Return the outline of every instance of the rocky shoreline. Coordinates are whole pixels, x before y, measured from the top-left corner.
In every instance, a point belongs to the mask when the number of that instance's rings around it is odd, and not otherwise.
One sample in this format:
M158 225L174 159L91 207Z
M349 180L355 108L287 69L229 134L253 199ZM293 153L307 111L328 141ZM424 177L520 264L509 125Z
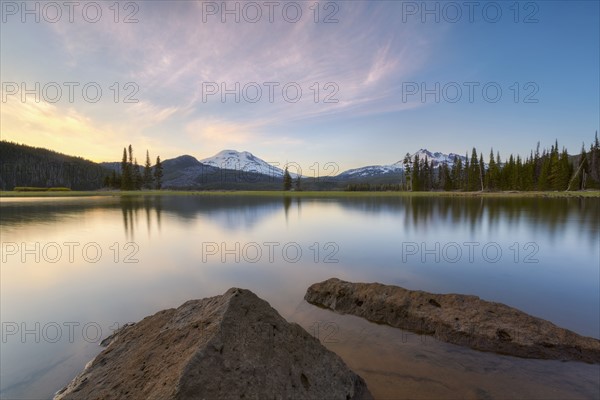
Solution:
M136 323L126 325L101 343L106 348L67 386L55 394L54 400L94 399L255 399L270 398L368 400L373 398L364 380L348 368L339 356L329 350L297 324L288 322L266 302L248 290L232 288L223 295L187 302L176 309L163 310ZM376 283L352 283L332 278L310 286L304 298L308 303L343 314L352 314L373 322L432 336L436 339L485 351L527 358L581 361L600 364L600 340L582 336L503 304L486 301L476 296L453 294L435 294Z
M295 323L289 323L265 301L248 290L233 288L221 296L189 301L176 309L163 310L137 323L123 327L103 343L107 346L68 386L57 393L54 400L86 399L233 399L343 399L368 400L372 398L363 379L348 368L339 356L328 350L316 339Z
M311 285L306 292L305 300L314 305L330 309L338 313L355 315L373 322L432 336L439 340L469 347L478 350L527 358L582 361L589 363L600 363L600 340L583 336L557 326L548 321L531 316L521 311L503 304L485 301L476 296L456 294L436 294L376 283L351 283L334 278Z

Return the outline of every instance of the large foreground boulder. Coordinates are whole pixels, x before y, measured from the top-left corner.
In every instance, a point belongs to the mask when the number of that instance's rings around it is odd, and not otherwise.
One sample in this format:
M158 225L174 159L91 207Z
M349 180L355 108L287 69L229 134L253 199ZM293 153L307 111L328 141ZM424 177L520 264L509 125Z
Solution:
M247 290L232 288L223 295L205 299L189 301L178 308L161 311L117 332L108 345L66 388L56 394L56 399L278 399L372 399L363 379L349 369L338 356L325 348L299 325L287 322L266 302Z
M500 303L485 301L476 296L455 294L435 294L376 283L352 283L334 278L314 284L308 288L304 299L309 303L341 313L355 315L377 323L384 324L422 334L431 335L440 340L481 350L527 358L573 360L595 363L600 363L600 340L594 338L581 336L571 331L559 327L548 321L531 316L519 310Z

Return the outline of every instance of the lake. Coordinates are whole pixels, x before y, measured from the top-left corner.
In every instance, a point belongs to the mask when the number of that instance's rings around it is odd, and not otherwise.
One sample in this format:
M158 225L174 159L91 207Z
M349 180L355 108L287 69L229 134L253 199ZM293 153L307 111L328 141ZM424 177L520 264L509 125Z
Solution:
M2 324L0 396L13 399L49 398L75 376L102 348L97 343L118 327L190 300L221 294L231 287L247 288L269 302L286 320L297 322L329 348L339 354L354 371L363 376L376 398L592 398L600 396L600 366L574 362L531 360L480 352L316 308L302 300L308 285L332 277L358 282L377 282L432 292L474 294L486 300L504 303L586 336L600 337L600 198L444 197L433 196L288 198L232 195L164 196L64 198L1 198L0 233L2 244L1 291L1 318Z

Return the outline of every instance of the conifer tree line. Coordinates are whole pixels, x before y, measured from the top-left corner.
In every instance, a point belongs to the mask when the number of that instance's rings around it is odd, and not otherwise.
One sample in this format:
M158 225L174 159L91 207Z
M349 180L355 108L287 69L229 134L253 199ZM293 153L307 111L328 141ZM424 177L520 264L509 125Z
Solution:
M302 191L302 187L301 178L299 174L294 182L290 174L287 166L285 167L283 178L283 189L284 191L288 191L292 190L292 186L293 187L295 191Z
M422 160L417 153L412 160L408 152L403 161L404 171L402 189L412 191L442 190L447 191L504 191L508 190L527 191L549 191L582 190L590 188L600 188L600 144L597 131L595 137L587 152L584 144L579 155L570 159L565 147L560 148L557 141L548 149L540 150L539 141L535 152L531 151L529 156L523 160L519 155L515 157L512 153L507 159L503 160L498 152L490 150L487 165L484 161L484 155L473 148L470 156L466 155L464 164L462 158L456 157L452 165L444 163L434 167L434 162L426 157Z
M146 152L146 160L143 169L138 163L137 158L134 158L132 144L123 149L120 173L114 170L110 176L106 176L104 180L104 186L115 189L128 190L156 189L160 190L162 186L163 168L160 156L157 156L154 167L152 166L150 156L148 150Z
M402 185L398 184L377 184L361 183L356 184L348 184L346 187L346 191L354 192L369 191L399 191L403 190Z
M102 186L103 180L108 172L105 168L98 164L80 157L70 156L46 149L0 140L0 190L12 190L16 187L37 187L41 188L60 187L69 188L73 190L95 190Z

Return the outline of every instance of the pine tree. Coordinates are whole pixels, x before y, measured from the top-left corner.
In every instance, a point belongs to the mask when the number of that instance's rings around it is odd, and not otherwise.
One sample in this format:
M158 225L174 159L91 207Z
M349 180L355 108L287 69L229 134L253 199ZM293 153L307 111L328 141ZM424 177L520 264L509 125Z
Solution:
M133 165L133 152L131 143L128 147L129 155L128 161L130 165Z
M521 177L522 181L521 180L522 190L529 191L534 190L534 180L535 170L534 157L532 151L529 157L523 166Z
M122 178L121 181L121 190L131 190L132 178L130 165L128 161L126 147L123 150L123 155L121 165Z
M411 191L413 190L412 181L412 164L409 153L406 153L406 154L403 161L404 171L405 189Z
M522 190L522 176L523 164L520 155L517 155L515 162L515 163L511 178L513 190Z
M478 190L479 182L480 181L479 176L479 166L476 149L473 147L471 157L469 161L469 167L467 168L468 182L467 191L474 191Z
M430 179L429 186L429 190L433 190L437 188L436 177L433 160L430 161L429 169Z
M425 191L430 190L430 180L431 182L429 167L428 158L426 154L425 159L421 161L422 165L421 166L421 170L422 174L420 178L421 186L421 190Z
M490 151L489 160L490 158L487 174L486 186L488 190L493 191L498 189L498 166L494 158L493 147Z
M541 163L540 152L540 143L538 140L537 144L535 154L533 158L533 187L537 187L539 180L541 171L542 161Z
M163 168L160 158L160 156L157 156L157 157L154 169L154 174L155 186L157 190L161 190L162 186Z
M561 165L559 161L558 143L556 141L556 145L551 147L550 158L550 166L549 185L551 190L561 190L561 170L560 172Z
M463 179L463 171L462 160L459 156L455 156L452 176L453 186L455 190L460 190L462 189Z
M138 165L137 159L134 159L134 161L132 169L132 186L134 190L141 190L143 183L143 177L141 173L139 163Z
M549 154L544 150L542 154L541 161L540 173L537 186L538 190L543 191L550 189L550 176L551 158Z
M443 181L442 186L443 190L448 191L454 190L453 189L453 184L451 176L449 167L446 163L442 163L442 171Z
M413 161L412 176L412 185L413 191L418 191L422 190L421 187L421 172L419 156L420 155L416 154Z
M501 171L502 179L502 190L514 190L513 180L514 174L515 164L514 155L510 154L509 158L504 166Z
M292 187L292 179L287 167L286 167L284 172L283 181L283 190L286 191L290 191Z
M150 157L147 149L146 158L146 160L144 168L143 179L143 188L147 189L151 189L152 188L153 180Z
M471 172L471 168L470 161L468 155L468 151L465 156L465 163L464 170L462 174L462 185L461 189L465 191L469 191L469 180Z
M590 159L589 161L590 175L595 182L600 185L600 142L598 138L598 132L596 131L594 143L590 147Z
M480 153L479 162L479 176L480 190L483 191L484 191L484 180L485 168L485 164L483 159L483 155L484 154Z
M568 188L568 184L572 174L572 166L568 159L568 154L566 148L563 149L559 157L557 172L557 179L555 183L555 190L563 191Z

